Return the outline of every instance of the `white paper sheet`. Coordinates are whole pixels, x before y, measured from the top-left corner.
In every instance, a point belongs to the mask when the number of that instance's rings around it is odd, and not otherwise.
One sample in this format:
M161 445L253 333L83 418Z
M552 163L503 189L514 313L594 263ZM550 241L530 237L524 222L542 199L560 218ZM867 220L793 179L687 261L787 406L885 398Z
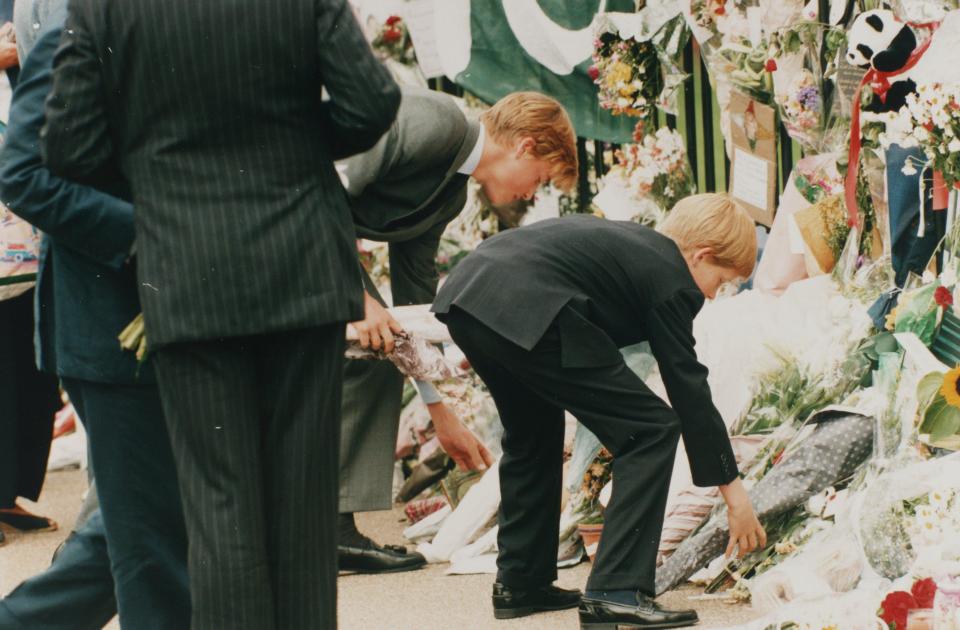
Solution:
M768 162L749 153L735 146L733 186L732 191L733 196L757 208L766 208L768 196Z
M435 13L433 0L408 0L403 7L402 15L406 22L416 51L417 61L421 71L426 78L440 77L444 74L438 48L435 27Z

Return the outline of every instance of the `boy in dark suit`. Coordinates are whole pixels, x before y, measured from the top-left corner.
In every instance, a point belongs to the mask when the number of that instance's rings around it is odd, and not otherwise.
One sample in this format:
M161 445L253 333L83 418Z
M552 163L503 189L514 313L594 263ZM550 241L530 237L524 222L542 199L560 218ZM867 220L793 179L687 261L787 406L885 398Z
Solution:
M612 498L606 510L604 532L580 608L581 627L615 629L616 625L674 627L697 622L695 611L665 611L653 599L656 556L676 445L682 433L696 485L719 485L729 508L731 531L729 554L736 545L742 554L764 543L764 534L741 483L726 428L711 399L706 368L697 361L691 324L706 298L713 298L722 284L751 275L756 256L754 224L745 211L724 195L698 195L679 202L657 232L636 224L579 216L546 221L491 237L457 266L432 306L493 396L505 429L500 467L501 497L498 574L493 594L495 616L505 618L578 605L581 593L554 587L561 496L563 413L568 409L614 454ZM617 348L649 340L673 408L652 393L626 365Z

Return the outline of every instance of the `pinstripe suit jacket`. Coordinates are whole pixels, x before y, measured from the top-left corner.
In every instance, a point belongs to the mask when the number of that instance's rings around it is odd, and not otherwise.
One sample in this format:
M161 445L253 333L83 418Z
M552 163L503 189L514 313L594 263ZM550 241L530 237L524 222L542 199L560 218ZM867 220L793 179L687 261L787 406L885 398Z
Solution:
M273 332L362 318L363 309L348 201L331 162L371 147L392 122L399 104L399 89L370 51L345 0L70 0L65 32L55 60L54 88L47 103L47 123L42 141L45 159L52 172L81 181L96 179L106 169L118 168L131 184L136 215L138 272L141 299L152 345ZM321 101L321 85L330 93L330 101Z

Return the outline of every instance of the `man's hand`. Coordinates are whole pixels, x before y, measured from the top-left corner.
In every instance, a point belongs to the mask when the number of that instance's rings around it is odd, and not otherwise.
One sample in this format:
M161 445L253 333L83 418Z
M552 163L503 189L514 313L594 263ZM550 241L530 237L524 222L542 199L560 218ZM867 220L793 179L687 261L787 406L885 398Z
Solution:
M394 333L399 333L404 330L397 321L391 316L387 310L368 293L364 291L365 313L365 319L347 325L353 328L362 348L371 348L375 350L380 350L382 345L383 350L388 353L392 351L394 346Z
M493 465L494 461L492 456L480 440L460 422L456 415L442 402L427 405L440 443L444 450L463 471L484 470Z
M766 534L754 511L748 495L740 479L738 478L729 484L719 488L727 505L730 536L725 554L728 558L732 556L734 549L738 548L737 558L741 558L747 553L755 549L765 547L767 543Z
M18 57L16 43L0 43L0 70L4 70L12 67L18 65Z

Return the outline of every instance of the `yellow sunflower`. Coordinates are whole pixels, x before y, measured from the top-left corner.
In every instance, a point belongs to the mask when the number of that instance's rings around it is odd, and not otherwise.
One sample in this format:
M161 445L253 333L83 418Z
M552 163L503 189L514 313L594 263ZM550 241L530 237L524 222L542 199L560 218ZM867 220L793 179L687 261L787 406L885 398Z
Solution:
M960 408L960 379L960 365L945 374L943 383L941 387L940 392L948 404L955 407Z

